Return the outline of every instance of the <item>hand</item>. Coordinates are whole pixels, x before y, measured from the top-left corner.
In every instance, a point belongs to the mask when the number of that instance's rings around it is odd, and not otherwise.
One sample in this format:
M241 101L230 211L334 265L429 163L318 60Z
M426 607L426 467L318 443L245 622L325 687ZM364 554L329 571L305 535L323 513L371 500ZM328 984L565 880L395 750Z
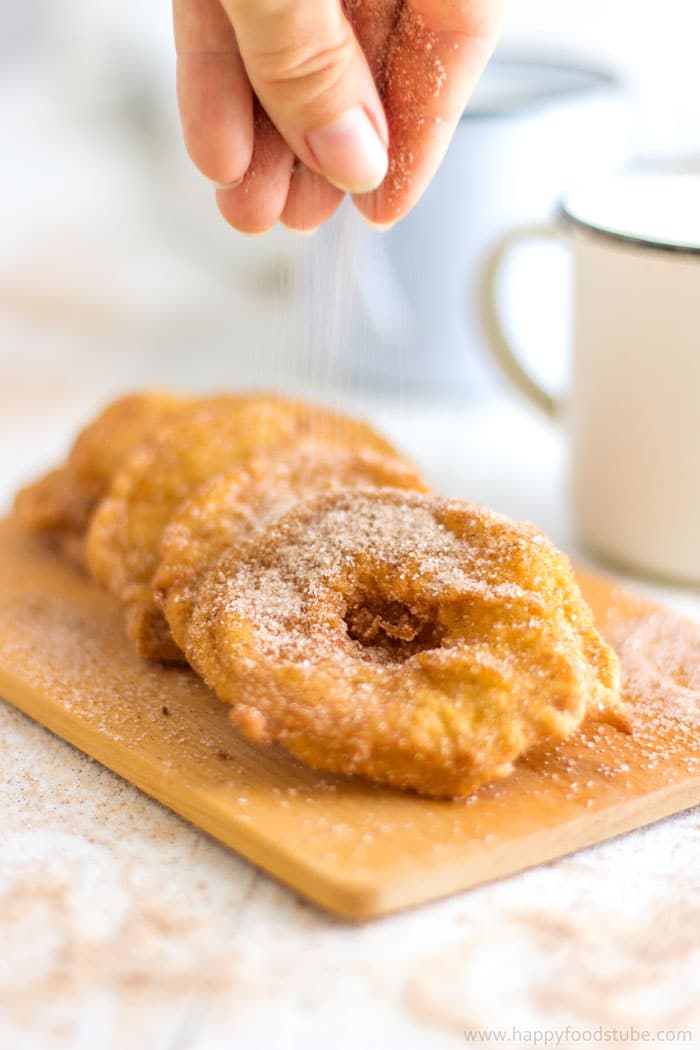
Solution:
M178 58L178 97L186 146L195 165L217 185L217 204L226 221L244 232L261 233L280 220L293 229L313 229L332 215L347 191L366 220L383 226L397 221L416 203L438 167L471 92L494 46L500 19L501 0L344 0L255 0L173 0L175 35Z

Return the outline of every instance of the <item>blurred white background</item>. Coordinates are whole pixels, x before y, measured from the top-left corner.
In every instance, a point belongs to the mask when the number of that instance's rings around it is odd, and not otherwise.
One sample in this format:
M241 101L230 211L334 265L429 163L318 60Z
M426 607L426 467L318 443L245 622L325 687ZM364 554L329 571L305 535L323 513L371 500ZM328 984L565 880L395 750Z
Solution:
M101 0L25 0L0 6L0 124L5 144L0 182L0 370L5 389L52 399L61 385L111 388L140 382L173 381L192 386L245 382L320 383L325 376L309 357L301 320L297 264L303 248L299 239L281 230L261 239L242 238L226 227L217 215L208 186L191 168L180 142L175 104L169 3ZM613 70L627 85L632 103L632 155L700 155L699 71L700 7L696 0L669 0L663 5L647 0L511 0L502 48L593 62Z
M635 103L633 146L636 153L651 156L700 155L700 68L698 64L698 42L700 38L700 5L694 0L668 0L661 4L648 0L588 0L584 3L567 0L510 0L504 41L513 45L549 49L576 57L590 59L615 71L628 87Z

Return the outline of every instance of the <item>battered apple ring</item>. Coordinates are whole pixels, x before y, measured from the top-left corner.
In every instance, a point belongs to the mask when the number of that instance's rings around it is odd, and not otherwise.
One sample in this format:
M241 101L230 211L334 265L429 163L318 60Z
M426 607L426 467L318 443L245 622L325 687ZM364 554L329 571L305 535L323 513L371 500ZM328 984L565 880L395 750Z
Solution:
M277 742L309 765L322 770L364 775L383 783L437 797L457 797L510 772L514 761L537 743L562 739L578 726L586 714L624 726L626 710L619 696L618 659L598 634L565 556L533 527L516 524L476 505L408 492L357 489L319 496L303 503L215 564L201 585L184 646L190 663L223 700L233 705L231 718L247 737L258 742Z
M156 605L152 588L164 531L177 508L211 477L246 462L251 456L286 447L307 435L331 444L366 447L398 457L391 445L366 424L330 410L271 396L245 397L230 396L190 405L164 426L154 438L136 450L115 477L109 496L101 503L91 523L87 541L87 558L91 574L119 600L126 612L127 632L143 658L168 663L183 663L185 659L173 639L161 610Z
M26 529L40 535L63 557L82 568L85 562L84 547L84 529L93 507L92 495L83 491L65 466L52 471L37 481L22 488L15 496L14 514Z
M269 524L294 506L299 499L327 490L335 491L352 486L379 487L384 486L428 492L427 487L416 473L401 460L364 449L354 450L320 444L313 438L280 452L251 460L241 467L214 477L176 512L165 532L160 549L160 563L152 585L156 602L164 614L176 643L182 649L185 645L187 628L200 582L209 567L229 548L238 548L255 529Z
M19 491L15 500L15 513L24 526L31 531L44 535L71 561L84 565L84 537L90 518L99 500L106 494L113 477L125 459L135 447L187 403L184 399L161 391L123 397L112 403L89 425L80 433L69 454L65 465Z

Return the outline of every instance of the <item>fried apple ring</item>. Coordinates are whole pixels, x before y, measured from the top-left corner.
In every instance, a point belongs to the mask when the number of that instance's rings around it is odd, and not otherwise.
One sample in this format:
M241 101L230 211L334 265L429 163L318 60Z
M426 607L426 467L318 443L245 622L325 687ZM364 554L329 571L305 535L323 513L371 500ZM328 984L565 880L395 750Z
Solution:
M252 741L277 742L315 769L367 776L380 782L437 797L458 797L511 772L513 762L540 741L558 741L576 729L586 714L624 726L626 710L619 696L618 659L598 634L565 556L532 526L516 524L476 505L409 492L358 489L318 496L301 504L216 564L201 585L187 634L186 653L192 665L223 700L233 705L231 719Z
M152 440L138 448L115 477L109 496L102 502L92 521L87 540L88 565L93 576L117 598L126 610L127 632L143 658L169 663L185 662L153 597L152 580L158 565L161 540L167 525L178 507L211 477L241 464L254 455L285 447L307 435L332 444L370 447L397 457L398 453L368 425L332 411L272 396L242 397L231 396L192 405L162 428Z
M248 461L244 466L214 477L176 512L164 534L160 549L160 563L152 585L156 602L164 614L176 643L182 649L186 643L187 628L200 582L208 569L227 549L240 547L254 529L268 525L294 506L298 500L323 491L335 491L349 487L387 487L428 492L427 486L415 472L401 460L364 449L354 450L320 444L313 438L280 452Z
M184 399L161 391L125 396L108 405L99 416L80 433L69 454L65 465L19 491L15 500L15 513L27 529L45 536L71 561L84 564L84 535L97 503L105 495L116 472L133 449L186 404Z
M14 513L25 528L41 536L63 557L83 569L85 561L84 550L84 529L93 507L92 495L82 491L66 467L60 467L50 472L40 479L22 488L15 496Z

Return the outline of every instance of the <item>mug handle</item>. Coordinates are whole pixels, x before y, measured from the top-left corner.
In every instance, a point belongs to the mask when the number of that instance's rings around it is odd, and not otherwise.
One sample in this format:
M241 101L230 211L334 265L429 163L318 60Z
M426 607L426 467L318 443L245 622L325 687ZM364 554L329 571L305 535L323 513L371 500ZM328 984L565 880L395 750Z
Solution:
M551 418L556 419L561 415L562 400L547 392L523 364L506 335L497 301L497 284L503 262L514 246L524 241L548 239L566 240L566 234L560 225L552 222L528 224L508 232L492 248L483 265L479 287L479 303L481 318L489 348L493 357L513 386L538 408Z

